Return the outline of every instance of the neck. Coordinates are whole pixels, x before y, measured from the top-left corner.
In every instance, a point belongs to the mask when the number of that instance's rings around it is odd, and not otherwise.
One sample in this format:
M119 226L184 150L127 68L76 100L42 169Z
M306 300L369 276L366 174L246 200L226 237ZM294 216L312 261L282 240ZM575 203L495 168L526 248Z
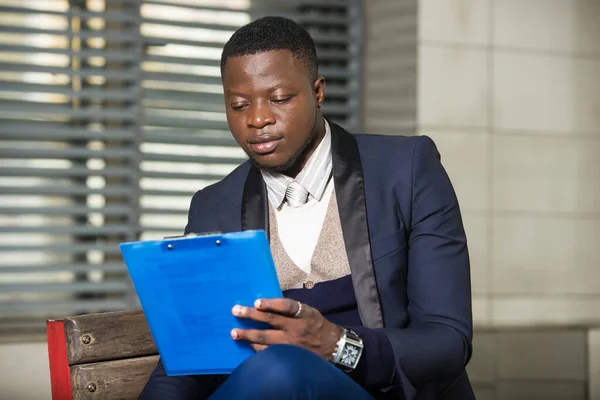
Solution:
M307 144L294 164L284 171L282 173L294 179L302 170L312 155L323 139L325 135L326 131L325 125L325 121L321 114L319 115L315 128L316 131L311 140Z

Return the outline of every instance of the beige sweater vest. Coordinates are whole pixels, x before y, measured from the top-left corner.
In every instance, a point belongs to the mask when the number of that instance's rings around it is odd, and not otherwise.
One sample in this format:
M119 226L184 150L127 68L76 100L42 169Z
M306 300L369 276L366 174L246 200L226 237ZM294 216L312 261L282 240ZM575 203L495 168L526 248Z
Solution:
M316 283L338 279L350 274L350 267L346 251L335 192L333 192L327 209L322 228L311 262L311 271L309 275L301 269L290 259L281 242L278 234L276 216L269 202L269 225L270 247L282 291L300 288L312 289Z

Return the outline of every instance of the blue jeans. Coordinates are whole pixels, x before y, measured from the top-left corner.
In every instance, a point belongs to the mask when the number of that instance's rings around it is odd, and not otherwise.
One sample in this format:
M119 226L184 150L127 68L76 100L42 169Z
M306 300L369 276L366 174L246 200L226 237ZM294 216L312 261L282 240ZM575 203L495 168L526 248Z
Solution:
M258 399L263 400L276 399L280 400L289 399L332 399L374 400L372 396L343 372L319 356L305 349L296 346L286 345L271 345L266 349L254 355L234 370L227 380L211 395L210 400Z

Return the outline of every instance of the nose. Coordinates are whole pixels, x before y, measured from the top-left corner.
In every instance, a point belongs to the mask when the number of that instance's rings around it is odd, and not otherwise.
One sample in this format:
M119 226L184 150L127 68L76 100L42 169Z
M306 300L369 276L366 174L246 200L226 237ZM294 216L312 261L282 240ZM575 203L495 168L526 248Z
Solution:
M257 129L261 129L268 125L271 125L275 123L275 118L270 107L268 105L261 102L257 102L249 107L250 109L248 115L247 126L253 128Z

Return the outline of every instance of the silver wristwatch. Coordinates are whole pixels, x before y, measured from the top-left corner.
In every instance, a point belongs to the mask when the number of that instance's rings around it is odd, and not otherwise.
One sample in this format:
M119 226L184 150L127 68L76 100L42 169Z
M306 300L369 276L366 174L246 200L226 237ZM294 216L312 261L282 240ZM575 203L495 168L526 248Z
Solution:
M336 349L333 354L332 362L341 369L346 372L354 370L357 366L363 350L363 341L353 330L344 328L342 326L343 333L340 339L337 343Z

